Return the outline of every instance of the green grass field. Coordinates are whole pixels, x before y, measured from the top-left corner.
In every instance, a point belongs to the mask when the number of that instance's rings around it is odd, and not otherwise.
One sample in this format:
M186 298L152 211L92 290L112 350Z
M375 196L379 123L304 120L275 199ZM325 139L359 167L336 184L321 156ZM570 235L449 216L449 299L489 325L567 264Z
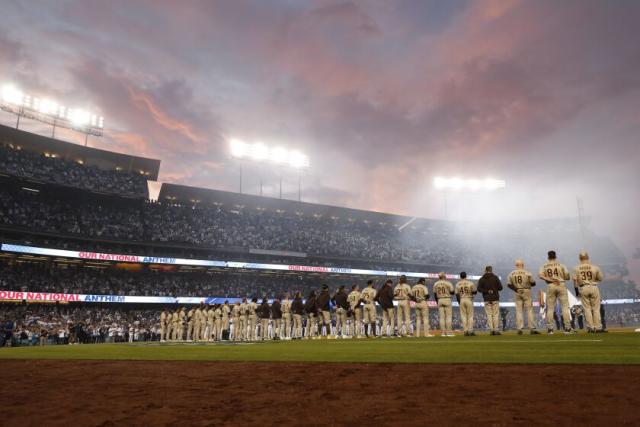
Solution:
M288 341L240 344L186 344L168 343L110 344L34 347L0 348L0 359L76 359L99 360L150 360L313 362L418 363L524 363L563 364L640 364L640 334L628 331L606 334L593 334L518 336L512 333L497 337L486 336L445 338L441 337L415 339L411 338L381 339Z

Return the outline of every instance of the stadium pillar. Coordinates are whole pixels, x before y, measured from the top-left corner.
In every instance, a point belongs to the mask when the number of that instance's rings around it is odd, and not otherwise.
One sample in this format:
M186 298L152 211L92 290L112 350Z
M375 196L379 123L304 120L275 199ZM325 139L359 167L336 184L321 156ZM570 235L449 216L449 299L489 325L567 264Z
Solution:
M263 181L261 177L260 180L260 196L263 196Z
M298 200L300 203L301 199L301 176L299 173L298 178Z
M85 139L84 146L87 147L88 143L88 138L89 134L87 132L85 135Z
M55 119L52 126L52 134L51 138L55 138L56 123Z
M240 162L239 167L239 191L241 195L242 193L242 176L243 172L242 169L242 165Z
M282 199L282 175L280 175L279 193L279 198Z
M18 114L17 115L16 129L19 129L20 119L21 115L20 113Z

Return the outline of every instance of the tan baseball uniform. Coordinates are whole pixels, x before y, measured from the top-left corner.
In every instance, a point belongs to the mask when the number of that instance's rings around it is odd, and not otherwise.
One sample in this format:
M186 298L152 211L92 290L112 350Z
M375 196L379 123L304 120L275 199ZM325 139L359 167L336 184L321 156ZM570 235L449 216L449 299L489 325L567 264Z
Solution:
M570 322L571 318L570 314L568 298L568 292L565 283L570 277L567 268L556 260L549 260L540 268L539 275L544 279L548 281L546 304L547 308L547 330L554 330L554 321L553 317L556 301L560 302L564 326L565 331L571 330L571 326ZM557 283L553 283L554 279Z
M248 339L252 341L256 341L256 327L257 317L256 313L257 305L255 302L250 302L247 304L248 314L248 326L249 330L248 335Z
M455 291L456 295L458 295L460 299L460 314L462 326L465 333L473 332L474 326L474 322L473 318L474 314L473 298L476 291L476 286L470 281L466 279L462 279L456 284Z
M360 307L360 303L361 295L360 291L355 290L350 292L347 298L351 309L353 313L351 321L351 327L348 333L352 336L361 337L362 321L362 307Z
M429 294L428 289L424 284L419 283L413 286L412 290L412 294L415 301L414 307L415 311L416 323L415 336L420 337L422 333L425 337L430 335L429 312L427 299Z
M536 329L535 328L532 299L531 288L535 283L533 276L529 271L522 269L514 269L509 275L507 280L508 284L516 289L515 299L516 315L516 326L518 330L522 330L524 327L523 312L526 311L527 317L527 323L530 330Z
M411 324L410 303L411 287L406 283L398 283L394 289L394 298L397 302L397 321L398 333L402 336L406 336L410 334Z
M247 335L248 319L249 311L247 303L244 302L240 304L240 320L238 332L238 338L241 340L247 340Z
M445 333L452 330L452 305L451 296L455 291L453 286L449 281L443 280L439 280L434 284L433 291L438 300L439 317L440 329Z
M160 337L161 341L165 341L167 338L167 322L168 314L164 311L162 311L160 317Z
M229 316L231 311L231 307L228 305L230 304L224 303L221 308L222 312L222 330L224 331L228 331L229 329Z
M291 337L292 318L291 311L291 306L292 302L287 297L281 302L282 318L282 324L284 329L283 334L283 338L287 339Z
M233 335L233 341L238 341L241 339L240 330L240 304L235 303L231 308L231 313L233 332L232 337Z
M587 261L575 266L573 279L579 289L581 302L584 310L585 321L589 331L602 330L602 323L600 313L601 298L598 286L603 279L603 274L599 267L592 264Z
M369 324L374 325L376 322L377 316L375 304L374 299L376 295L376 290L371 287L366 287L361 293L361 297L364 303L363 310L363 319L365 324Z
M205 338L209 341L213 341L215 337L215 311L213 307L209 307L209 308L206 313L206 320L208 332L208 337Z

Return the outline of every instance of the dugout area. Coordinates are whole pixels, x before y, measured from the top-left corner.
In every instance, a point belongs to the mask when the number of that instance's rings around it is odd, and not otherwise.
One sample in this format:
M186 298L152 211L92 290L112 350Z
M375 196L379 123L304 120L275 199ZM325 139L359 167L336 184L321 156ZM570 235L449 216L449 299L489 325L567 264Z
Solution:
M347 426L452 425L640 425L640 334L621 330L605 334L518 336L510 333L499 337L350 340L324 340L246 344L114 344L5 348L0 351L3 376L0 398L4 404L3 425L148 425L305 425L310 426L343 425Z

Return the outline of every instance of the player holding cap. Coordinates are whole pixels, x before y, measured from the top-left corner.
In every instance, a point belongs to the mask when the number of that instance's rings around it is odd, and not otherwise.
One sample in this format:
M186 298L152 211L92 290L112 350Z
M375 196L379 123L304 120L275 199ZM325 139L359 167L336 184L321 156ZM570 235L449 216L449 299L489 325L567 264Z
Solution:
M421 337L421 333L425 337L433 337L430 333L429 316L428 302L429 296L428 288L426 287L424 278L420 278L411 290L411 294L415 303L414 307L416 320L416 328L413 334L417 337Z
M231 307L231 314L233 330L233 341L239 341L241 336L240 332L241 328L240 323L240 302L238 301Z
M518 334L522 336L524 325L523 310L527 312L527 324L531 334L536 334L540 333L535 328L533 309L531 288L535 285L535 281L531 273L524 269L524 261L520 259L515 261L515 269L509 275L507 281L508 287L515 292L516 326L518 330Z
M601 299L598 285L603 279L603 274L599 267L590 263L589 255L586 251L582 251L579 255L580 264L574 268L573 280L578 291L584 311L584 314L588 333L600 332L602 329L600 310Z
M160 341L162 342L166 342L168 329L167 327L168 323L168 319L170 315L166 308L164 308L160 316Z
M438 304L439 314L439 320L441 332L441 336L446 337L452 337L454 336L452 328L452 304L451 297L455 292L453 285L448 281L446 279L446 274L443 272L439 272L439 280L434 284L433 291Z
M456 284L455 291L456 294L459 299L459 305L461 321L465 337L466 336L475 336L474 327L474 322L473 318L474 312L473 300L474 296L477 292L475 285L471 281L467 280L467 272L461 272L459 276L461 280Z
M345 286L341 285L338 290L334 295L332 299L335 306L336 310L335 338L344 338L348 335L347 318L347 314L350 308L348 300L348 296L345 290Z
M484 306L488 322L488 326L491 331L491 335L501 335L499 328L499 293L503 288L499 278L492 272L492 266L485 266L485 274L479 279L477 289L478 292L482 293L484 302Z
M253 298L253 300L247 304L248 320L248 340L252 341L256 341L256 335L257 309L258 307L257 302L257 298Z
M405 275L401 275L397 284L394 289L394 300L397 301L397 321L398 333L403 337L410 335L411 320L410 305L411 288L407 283L407 279ZM404 325L404 331L402 330Z
M564 326L564 333L571 333L569 304L568 299L568 292L564 281L571 279L566 267L557 261L556 252L552 250L548 252L548 261L539 269L539 277L548 284L546 301L547 313L547 333L553 334L554 325L554 320L553 316L555 309L556 300L559 300L561 308Z
M394 294L392 286L393 282L391 279L387 279L382 287L378 291L374 300L379 303L383 311L383 315L381 335L385 335L387 337L391 337L392 335L396 335L395 330L395 320L393 300Z

